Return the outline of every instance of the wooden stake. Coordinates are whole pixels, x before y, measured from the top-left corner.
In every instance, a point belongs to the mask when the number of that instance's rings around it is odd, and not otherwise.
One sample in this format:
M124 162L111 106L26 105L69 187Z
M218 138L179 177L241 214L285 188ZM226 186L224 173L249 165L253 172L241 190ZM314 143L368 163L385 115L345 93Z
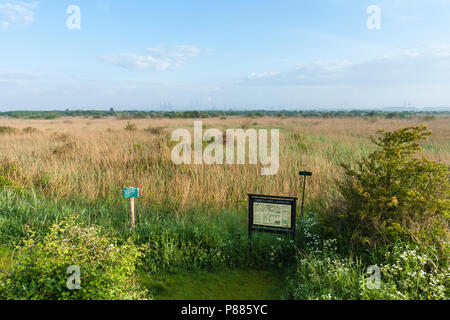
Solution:
M134 198L130 198L130 219L131 229L134 230L135 228L135 221L134 204Z

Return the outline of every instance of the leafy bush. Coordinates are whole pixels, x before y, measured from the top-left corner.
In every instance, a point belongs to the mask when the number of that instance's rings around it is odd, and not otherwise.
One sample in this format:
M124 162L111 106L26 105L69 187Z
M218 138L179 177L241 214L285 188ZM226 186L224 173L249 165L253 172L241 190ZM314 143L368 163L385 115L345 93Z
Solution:
M372 154L358 162L355 169L344 164L345 177L338 185L342 198L340 204L335 206L331 214L325 215L324 223L333 236L354 248L373 248L383 246L398 240L417 243L426 246L432 244L436 244L443 248L448 239L448 226L450 214L450 181L449 166L428 160L423 154L420 158L416 155L423 150L418 142L431 134L424 125L416 127L403 128L393 132L380 131L378 137L371 140L379 147Z
M16 128L5 126L0 126L0 134L8 134L10 135L16 133L18 130Z
M15 183L11 180L7 178L0 175L0 189L5 188L9 188L13 187Z
M59 118L61 115L56 112L51 112L53 113L49 113L44 116L44 119L49 120L51 120Z
M98 229L94 227L89 228L76 223L76 219L72 217L52 226L48 234L39 239L29 230L28 239L24 240L23 246L17 247L13 266L0 280L0 298L7 299L45 300L62 299L78 300L129 299L139 299L145 297L145 292L136 285L134 281L136 265L141 254L139 249L130 242L120 246L114 241L107 237L102 235ZM68 270L69 266L79 266L81 272L80 281L80 288L76 290L69 290L67 283L69 277Z
M69 142L62 145L56 147L52 150L52 154L57 157L64 157L73 153L76 151L77 146L76 142Z
M40 130L33 127L27 127L23 129L23 132L29 134L31 134L39 132Z
M163 132L165 128L163 127L154 127L150 126L150 127L144 129L144 131L148 132L155 135L159 135Z
M0 189L13 189L17 191L21 191L20 183L16 181L20 176L20 171L18 165L14 162L10 161L5 158L0 159Z
M126 126L125 125L124 130L129 131L136 131L137 129L136 125L130 122L128 122Z

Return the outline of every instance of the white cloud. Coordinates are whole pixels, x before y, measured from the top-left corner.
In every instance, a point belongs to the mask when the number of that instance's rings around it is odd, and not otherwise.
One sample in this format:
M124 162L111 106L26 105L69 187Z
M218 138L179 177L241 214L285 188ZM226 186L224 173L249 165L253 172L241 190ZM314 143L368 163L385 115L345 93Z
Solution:
M407 50L401 53L393 54L388 54L381 58L360 62L339 61L325 62L314 62L302 65L291 71L279 73L271 73L253 74L242 82L243 84L252 85L277 86L300 86L323 85L370 85L374 86L418 84L450 84L450 45L427 45L413 50Z
M128 69L152 69L156 71L165 71L171 66L170 62L165 61L160 59L156 59L151 56L141 56L134 54L126 53L114 55L104 57L104 60L118 66Z
M167 48L163 46L159 46L155 48L151 48L147 49L148 55L138 55L130 53L124 53L115 55L111 55L103 57L104 60L118 66L128 69L134 69L141 70L150 69L156 71L165 71L182 65L186 63L187 58L198 56L201 51L196 46L190 45L179 45L171 48Z
M0 3L0 26L3 28L8 28L15 24L22 24L26 25L34 21L35 21L34 10L38 7L39 2L33 1L35 2L12 2Z
M249 79L256 78L262 78L274 76L279 74L281 72L263 72L261 73L251 73L248 77Z

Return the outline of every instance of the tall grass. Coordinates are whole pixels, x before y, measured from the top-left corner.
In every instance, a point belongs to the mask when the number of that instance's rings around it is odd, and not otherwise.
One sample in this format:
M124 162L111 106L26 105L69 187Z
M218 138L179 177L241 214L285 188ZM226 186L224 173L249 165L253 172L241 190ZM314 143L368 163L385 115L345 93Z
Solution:
M291 196L299 195L302 183L296 173L300 169L306 169L315 173L308 183L308 199L314 201L327 199L333 191L329 182L341 173L340 162L353 162L372 151L368 138L379 129L387 129L411 125L417 122L413 120L386 120L375 122L359 119L307 119L297 118L281 119L263 118L253 119L256 128L281 128L280 155L280 170L276 176L265 177L259 175L259 167L250 165L176 166L170 160L171 149L170 134L174 128L191 128L194 120L135 120L131 122L113 119L91 120L81 118L77 120L20 120L0 119L0 126L15 128L35 128L39 131L28 130L26 134L17 130L16 134L0 135L1 157L6 161L17 163L19 170L10 179L20 182L23 186L33 188L51 198L68 200L79 199L86 201L110 201L118 206L119 202L109 199L120 198L120 188L127 186L141 187L142 195L139 205L148 208L167 208L174 212L180 213L187 209L200 207L215 210L245 207L246 194L250 192ZM437 119L430 124L436 133L426 149L431 159L448 162L450 158L450 130L445 119ZM205 126L225 129L231 127L242 127L249 119L236 117L226 119L203 119ZM131 125L135 130L127 130Z
M27 230L31 229L39 236L44 235L51 226L75 215L80 223L99 226L107 235L117 239L122 243L131 238L135 244L147 244L144 261L145 271L153 273L164 271L169 272L180 270L219 270L230 267L268 269L284 266L293 261L293 244L282 238L274 244L271 235L258 235L250 245L247 240L246 214L242 212L226 210L214 214L203 209L191 209L179 215L170 212L141 210L136 211L137 229L130 231L126 201L122 207L111 207L109 203L98 202L87 205L83 203L70 203L40 196L34 192L25 194L11 190L2 190L0 194L0 243L11 247L20 243L27 235Z

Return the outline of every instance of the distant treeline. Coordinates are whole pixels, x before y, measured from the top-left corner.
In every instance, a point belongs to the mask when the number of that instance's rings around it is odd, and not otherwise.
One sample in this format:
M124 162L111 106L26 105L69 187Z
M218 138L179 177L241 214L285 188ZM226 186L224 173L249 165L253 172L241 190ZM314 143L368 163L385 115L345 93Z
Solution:
M346 117L365 118L377 117L390 119L397 118L409 118L419 116L426 117L432 119L442 115L450 115L450 111L397 111L363 110L330 111L320 110L298 110L294 111L290 110L272 111L265 110L249 111L157 111L115 111L112 107L109 111L91 110L86 110L44 111L16 111L0 112L0 117L5 117L31 119L56 119L62 117L86 117L101 118L114 116L114 117L126 119L153 118L198 118L221 117L234 116L257 117L271 116L274 117L297 117L320 118L342 118Z

